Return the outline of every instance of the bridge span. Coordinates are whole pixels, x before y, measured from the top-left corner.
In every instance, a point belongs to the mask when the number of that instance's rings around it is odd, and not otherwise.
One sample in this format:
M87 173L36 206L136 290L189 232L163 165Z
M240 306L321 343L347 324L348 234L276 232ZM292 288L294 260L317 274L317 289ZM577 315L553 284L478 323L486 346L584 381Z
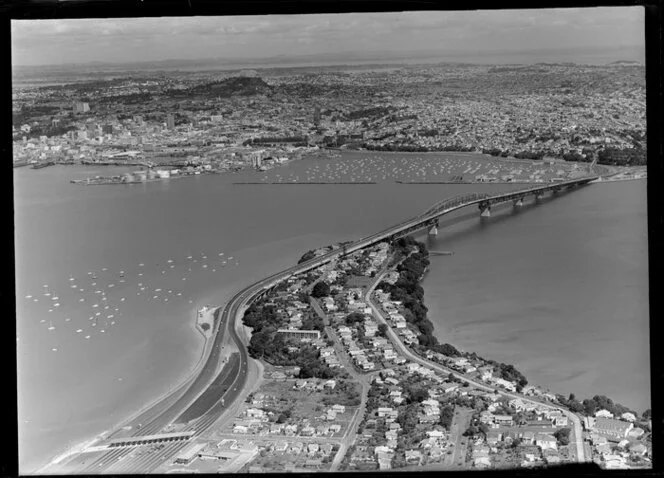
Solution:
M365 248L382 241L396 239L426 228L433 234L437 233L438 221L441 216L462 208L477 204L482 216L490 216L491 206L512 201L515 207L521 207L526 197L533 196L537 199L542 198L547 191L556 194L562 191L579 187L585 185L598 178L598 176L586 176L581 178L560 182L544 184L529 188L491 195L484 193L472 193L464 194L443 200L433 205L422 214L355 242L348 246L342 247L302 263L270 277L262 281L263 286L252 296L252 300L262 297L272 289L275 285L291 276L307 272L330 262L336 258Z

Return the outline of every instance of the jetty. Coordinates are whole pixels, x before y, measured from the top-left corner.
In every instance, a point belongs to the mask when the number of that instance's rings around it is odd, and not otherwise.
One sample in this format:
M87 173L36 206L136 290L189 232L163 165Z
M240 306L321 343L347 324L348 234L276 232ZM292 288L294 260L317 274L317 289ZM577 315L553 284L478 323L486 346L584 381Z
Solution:
M291 185L302 184L311 185L313 184L318 185L341 184L377 184L377 182L361 181L337 182L305 182L301 181L291 182L282 181L280 182L233 182L234 185L244 185L251 184L258 185L256 184L267 185L280 184Z
M429 255L443 256L447 256L454 255L454 252L452 251L429 251Z

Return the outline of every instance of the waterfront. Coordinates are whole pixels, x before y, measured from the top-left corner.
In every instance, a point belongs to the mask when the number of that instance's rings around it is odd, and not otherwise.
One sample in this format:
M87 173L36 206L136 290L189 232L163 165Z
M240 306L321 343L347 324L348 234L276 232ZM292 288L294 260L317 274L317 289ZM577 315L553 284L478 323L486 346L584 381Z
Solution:
M497 185L402 185L390 181L364 186L355 185L302 185L292 188L267 185L260 187L232 185L232 181L250 181L261 175L252 172L142 185L78 188L67 182L74 175L102 174L90 168L56 167L37 171L16 170L17 289L19 325L19 416L21 420L21 462L28 470L31 463L51 457L66 440L77 441L104 430L169 387L197 360L202 341L192 328L194 306L209 302L221 305L226 297L248 283L293 264L307 249L338 241L360 238L417 213L444 197L475 190L498 191L517 186ZM106 267L133 273L140 262L146 264L143 280L160 288L173 287L180 276L160 277L163 264L171 257L179 267L189 255L217 256L220 251L237 259L238 264L213 274L210 267L187 274L186 288L181 282L182 301L167 304L133 301L127 305L121 328L90 345L76 341L59 326L52 332L39 324L39 313L22 299L47 284L56 290L67 289L69 274L75 277ZM610 216L615 209L609 198L595 197L601 185L576 192L505 221L490 219L491 227L479 230L488 242L494 229L509 228L517 220L528 222L534 216L545 218L555 203L566 201L565 215L558 217L557 227L566 232L574 223L576 240L583 240L583 229L594 225L574 219L576 194L590 194L587 206ZM435 284L433 270L424 285L426 290L447 289L454 278L448 268L435 268L448 283ZM287 169L304 177L311 168L331 160L293 162ZM619 385L627 374L613 369L603 379L628 391L630 383ZM455 320L444 314L434 318L433 299L426 298L434 322L440 329ZM498 273L490 258L476 257L478 268ZM645 223L645 205L635 201L631 215ZM551 231L526 236L542 249ZM638 366L629 356L617 364L630 370ZM454 250L456 259L462 251L460 245L445 242L443 249ZM587 269L588 276L604 278L607 271ZM621 263L610 263L613 275L622 276ZM616 307L614 294L601 303L609 309ZM642 334L643 327L634 327L620 334ZM578 364L578 371L595 365L587 362ZM468 225L479 224L476 210ZM345 176L355 179L351 167L345 168ZM560 303L560 312L568 314L566 303ZM560 289L553 288L551 298L555 301ZM468 260L475 255L467 249L463 256ZM451 257L433 259L445 265ZM76 307L67 310L75 321ZM466 240L479 235L465 231ZM528 298L518 299L527 307ZM39 398L52 397L48 404ZM523 260L535 260L524 253ZM630 188L630 182L617 185ZM592 288L586 294L594 299ZM593 393L606 393L599 387ZM29 384L20 377L31 377Z

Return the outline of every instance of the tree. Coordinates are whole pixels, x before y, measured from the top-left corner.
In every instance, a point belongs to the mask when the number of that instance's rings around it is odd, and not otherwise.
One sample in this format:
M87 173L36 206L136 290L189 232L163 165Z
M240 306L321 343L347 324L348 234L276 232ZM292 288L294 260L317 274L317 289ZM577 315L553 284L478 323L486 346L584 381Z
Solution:
M558 440L559 444L564 446L569 444L569 439L570 431L572 431L568 428L561 428L554 433L554 437Z
M311 294L312 297L317 298L325 297L330 295L330 289L329 285L325 282L322 281L315 284L313 288Z
M441 411L439 423L448 430L450 429L454 416L454 406L450 405L446 405Z
M651 409L648 409L643 412L642 417L643 420L650 420L652 416L652 412Z
M388 327L386 324L382 323L378 325L378 334L382 337L386 337L387 333Z

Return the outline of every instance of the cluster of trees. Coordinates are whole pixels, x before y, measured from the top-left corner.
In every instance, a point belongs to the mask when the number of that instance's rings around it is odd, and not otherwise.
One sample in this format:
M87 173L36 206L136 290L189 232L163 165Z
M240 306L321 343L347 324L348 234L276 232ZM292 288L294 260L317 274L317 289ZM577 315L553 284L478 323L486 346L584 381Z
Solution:
M491 360L486 361L494 367L494 375L505 380L511 381L516 383L517 391L519 391L528 384L527 378L512 365L501 363Z
M583 154L576 151L572 151L563 154L563 159L567 161L580 162L591 162L593 158L589 155L584 156Z
M316 283L312 289L311 296L315 298L319 298L326 297L330 295L330 287L325 281L321 281Z
M185 96L189 97L193 94L200 94L212 96L228 97L234 95L248 96L269 92L271 88L262 78L256 77L231 77L222 80L201 85L192 88L188 90L170 90L165 93L171 96Z
M601 164L623 166L628 166L645 165L647 162L647 158L646 149L641 148L622 149L611 147L598 151L598 163Z
M397 258L410 254L397 268L400 277L395 284L390 284L384 281L378 284L377 288L389 293L392 300L401 301L404 307L403 315L407 322L415 325L420 333L418 337L419 345L427 349L450 356L456 356L460 354L451 344L439 344L437 339L433 334L434 326L427 317L428 310L423 303L424 290L419 283L429 264L428 253L425 245L409 236L397 240L393 245ZM416 246L417 252L413 251Z
M439 424L443 426L447 430L449 431L454 417L454 405L446 405L441 409L440 413L440 417Z
M598 410L606 410L610 412L616 417L628 412L634 414L636 418L639 415L621 404L615 403L609 398L603 395L595 395L593 398L585 399L581 402L577 400L574 394L570 394L568 398L566 398L562 395L556 395L557 399L560 404L567 407L572 411L578 413L582 413L588 416L593 416Z
M298 264L305 262L314 258L315 257L315 253L313 250L309 250L311 251L307 251L298 261Z
M300 378L318 377L327 379L335 377L335 372L320 360L320 351L311 345L302 345L298 343L297 350L293 351L289 350L290 342L281 335L276 333L280 325L281 321L274 306L267 306L254 304L245 312L243 323L253 329L252 335L248 349L249 353L253 358L262 359L274 365L291 366L300 366ZM323 320L317 317L309 316L303 323L303 327L322 331L324 327Z
M559 444L564 446L569 444L569 436L571 431L570 428L561 428L554 433L553 436L558 440Z

